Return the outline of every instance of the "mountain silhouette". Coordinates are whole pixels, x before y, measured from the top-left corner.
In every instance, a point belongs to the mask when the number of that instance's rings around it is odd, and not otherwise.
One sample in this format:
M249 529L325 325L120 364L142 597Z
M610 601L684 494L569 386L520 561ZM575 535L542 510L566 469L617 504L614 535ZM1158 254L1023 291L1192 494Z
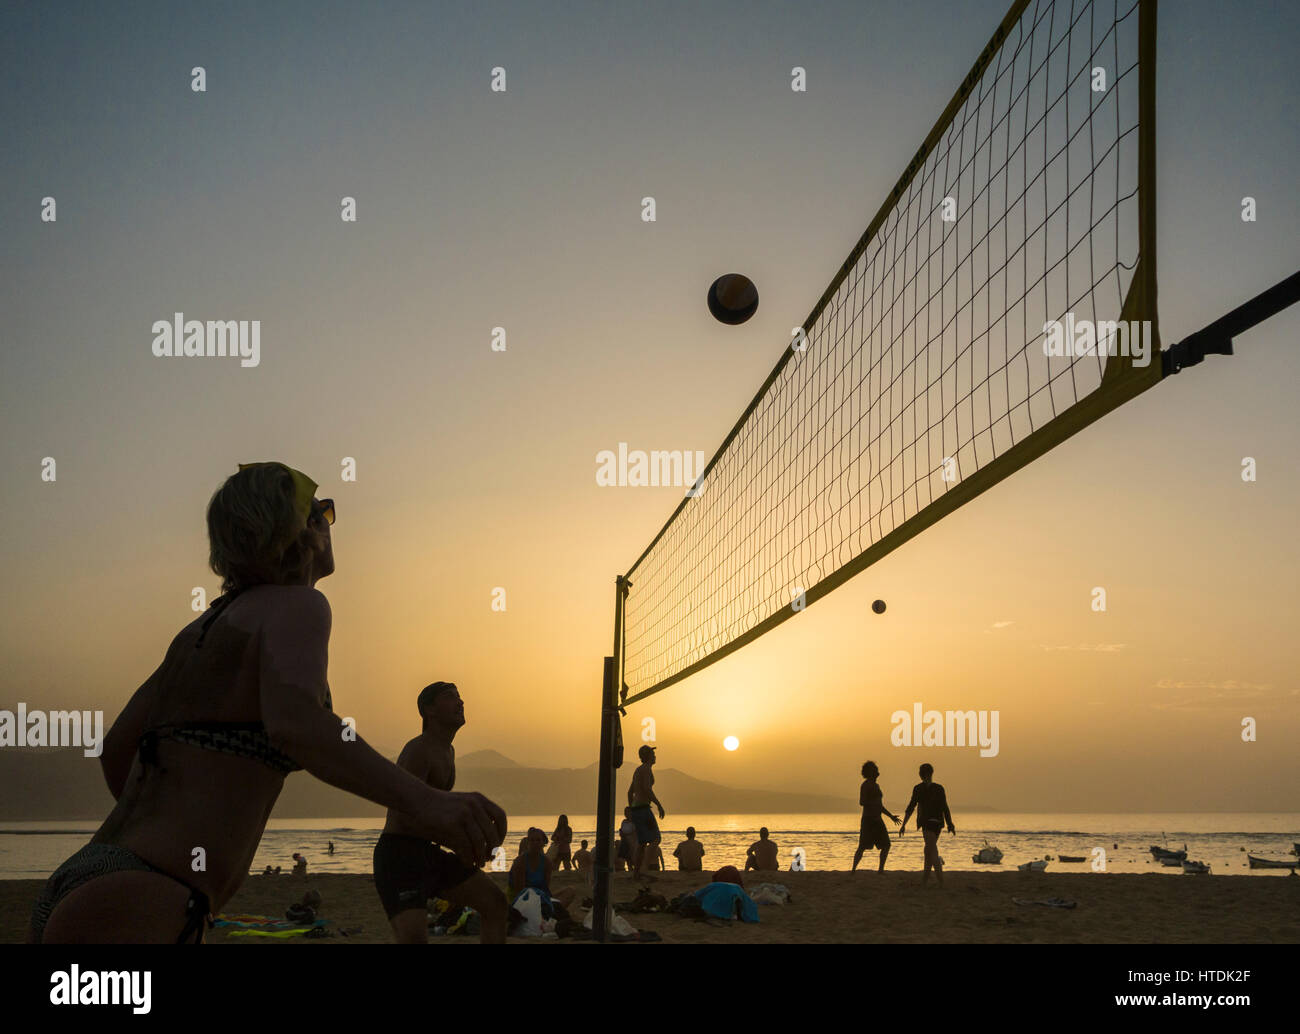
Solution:
M86 758L78 748L0 749L0 821L102 820L114 806L96 758ZM457 789L480 791L505 808L508 814L593 814L596 809L597 780L595 763L582 768L542 768L522 765L494 750L477 750L457 758ZM656 768L656 792L670 813L732 813L829 812L857 810L855 797L761 789L740 789L698 779L676 769ZM382 816L386 809L327 785L303 772L289 776L271 817L279 819ZM623 803L635 765L629 761L617 772L618 804Z

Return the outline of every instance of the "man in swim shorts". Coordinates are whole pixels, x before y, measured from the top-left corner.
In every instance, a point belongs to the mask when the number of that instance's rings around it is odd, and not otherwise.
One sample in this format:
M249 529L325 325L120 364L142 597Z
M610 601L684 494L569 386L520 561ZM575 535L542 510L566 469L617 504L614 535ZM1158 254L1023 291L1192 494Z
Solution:
M911 800L906 810L901 828L905 828L914 808L917 812L917 826L921 829L924 839L924 867L921 886L927 885L931 869L933 868L938 885L942 886L942 860L939 856L937 842L945 822L950 835L956 834L943 786L932 781L933 766L927 763L920 765L919 774L922 781L914 787Z
M423 838L402 813L389 808L385 827L375 846L373 860L375 886L399 944L427 944L427 900L433 896L476 910L479 914L481 943L505 943L507 908L505 896L486 874L465 864L457 856ZM455 782L454 734L465 724L464 706L455 684L437 681L421 690L416 705L424 723L422 733L406 744L396 763L436 789L451 791Z
M628 793L629 810L628 816L635 825L637 845L632 874L634 879L643 878L641 870L645 860L647 845L660 843L661 835L652 810L652 804L657 807L660 820L665 817L664 808L653 792L654 779L652 769L656 761L656 748L643 744L638 753L641 763L634 773Z

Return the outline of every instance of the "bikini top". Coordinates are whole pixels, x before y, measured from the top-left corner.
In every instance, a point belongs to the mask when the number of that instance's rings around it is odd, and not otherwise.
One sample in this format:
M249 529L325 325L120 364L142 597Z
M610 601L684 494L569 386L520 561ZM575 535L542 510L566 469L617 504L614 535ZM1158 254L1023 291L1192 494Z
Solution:
M242 722L193 721L180 725L159 726L145 732L139 740L138 749L142 765L158 765L157 743L165 739L209 750L234 755L258 762L283 775L302 770L302 766L272 745L265 726L261 721ZM210 626L240 590L236 590L215 600L202 625L194 648L199 650Z

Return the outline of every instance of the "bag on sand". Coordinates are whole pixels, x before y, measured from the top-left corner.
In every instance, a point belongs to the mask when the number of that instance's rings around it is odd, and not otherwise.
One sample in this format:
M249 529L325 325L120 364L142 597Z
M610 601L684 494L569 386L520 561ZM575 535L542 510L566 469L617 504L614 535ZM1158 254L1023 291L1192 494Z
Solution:
M750 895L753 901L758 904L778 904L783 905L790 903L791 897L785 885L770 883L762 883L750 891Z
M610 933L617 936L630 937L636 935L637 931L627 920L615 913L610 926ZM584 926L589 930L593 929L594 917L594 908L589 910L584 921Z
M540 937L544 931L542 924L545 919L542 896L535 890L530 888L521 892L511 906L522 918L522 922L509 931L513 936Z

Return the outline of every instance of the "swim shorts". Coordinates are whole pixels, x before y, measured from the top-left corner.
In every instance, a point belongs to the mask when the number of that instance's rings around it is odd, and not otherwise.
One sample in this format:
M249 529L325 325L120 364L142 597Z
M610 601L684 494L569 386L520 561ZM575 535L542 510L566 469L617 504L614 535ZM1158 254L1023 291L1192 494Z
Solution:
M428 898L445 896L445 892L465 881L477 871L463 863L456 855L446 851L421 838L383 832L375 846L373 857L374 883L387 916L391 919L400 912L416 908L425 909Z
M884 849L890 846L890 839L884 822L878 819L874 822L869 819L864 819L861 826L859 842L859 849L868 850L876 848Z
M642 844L659 844L661 837L651 805L633 805L630 810L630 817L636 827L638 842Z

